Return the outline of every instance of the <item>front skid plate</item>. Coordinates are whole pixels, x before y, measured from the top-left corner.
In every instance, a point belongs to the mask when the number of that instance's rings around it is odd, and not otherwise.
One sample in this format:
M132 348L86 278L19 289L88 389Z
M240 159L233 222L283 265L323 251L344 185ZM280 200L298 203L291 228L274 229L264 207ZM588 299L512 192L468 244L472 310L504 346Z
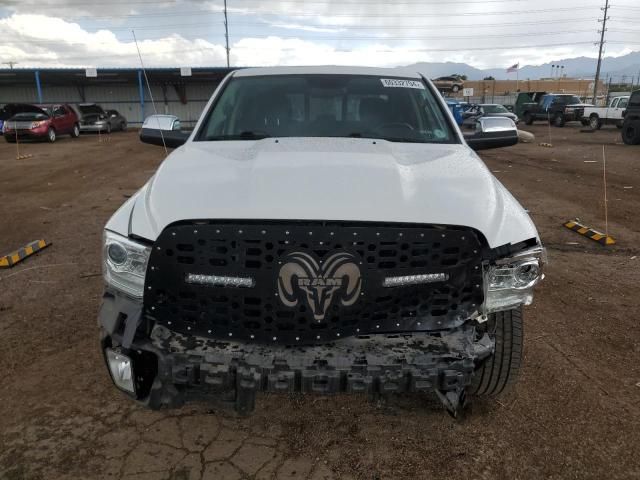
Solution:
M348 338L325 345L302 347L269 346L217 341L193 336L187 337L157 325L153 330L148 344L141 348L153 351L158 357L158 374L146 403L152 408L181 405L190 395L219 394L234 402L236 411L245 414L254 410L256 392L300 392L326 394L344 392L351 393L382 394L407 392L448 391L461 391L470 384L476 362L488 357L493 350L493 342L486 333L480 340L475 340L475 328L469 324L439 335L422 334L400 335L376 335L363 338Z

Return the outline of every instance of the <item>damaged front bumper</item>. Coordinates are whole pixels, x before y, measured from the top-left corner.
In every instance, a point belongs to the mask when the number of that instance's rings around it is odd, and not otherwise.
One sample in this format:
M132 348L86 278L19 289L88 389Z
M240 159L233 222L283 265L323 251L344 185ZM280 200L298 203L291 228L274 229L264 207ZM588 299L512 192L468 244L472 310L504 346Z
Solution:
M362 393L370 395L410 392L435 392L454 417L464 404L465 390L470 384L476 366L493 352L494 342L486 333L480 336L471 320L459 327L432 333L381 334L347 338L323 345L293 346L253 344L182 335L159 325L155 325L143 318L141 302L117 293L106 292L99 318L103 333L102 352L115 351L131 359L135 387L130 394L151 408L176 407L191 399L214 398L230 403L239 414L247 414L254 410L257 392L334 394L339 393Z

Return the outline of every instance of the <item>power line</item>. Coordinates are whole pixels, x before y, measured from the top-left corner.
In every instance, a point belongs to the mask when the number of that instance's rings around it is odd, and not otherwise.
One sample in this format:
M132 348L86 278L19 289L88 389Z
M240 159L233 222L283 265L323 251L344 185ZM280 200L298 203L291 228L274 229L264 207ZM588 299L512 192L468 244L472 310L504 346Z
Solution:
M364 40L369 40L371 39L389 41L418 40L436 40L443 39L442 35L426 36L405 36L373 35L342 35L338 36L312 35L305 35L303 39L317 39L337 41ZM545 36L560 35L580 33L589 33L593 30L567 30L548 32L537 32L506 34L495 34L483 35L482 38L515 38L531 36ZM85 44L85 41L50 40L25 40L17 38L11 40L10 43L25 44L23 43L36 44L68 45L81 44ZM300 35L279 35L265 34L263 35L249 35L245 38L257 38L261 39L270 38L299 39ZM478 35L463 35L455 36L447 35L446 40L463 40L478 39ZM172 37L162 36L142 38L139 40L148 40L169 39ZM92 44L111 44L111 42L92 42Z
M112 6L117 5L127 6L134 5L147 5L152 6L165 5L178 7L182 4L169 0L157 0L141 1L139 0L118 2L113 0L108 3ZM429 1L423 0L410 1L406 0L393 1L394 5L404 5L425 6L440 5L451 6L451 1L445 0ZM5 0L5 5L13 5L17 7L35 8L42 9L60 9L61 5L43 5L40 3L27 3L16 0ZM472 4L482 5L496 3L517 3L528 2L531 0L456 0L455 4L474 5ZM345 0L340 6L344 7L362 5L372 6L376 5L385 6L389 5L386 1L374 2L368 0L360 1L353 1ZM330 5L336 5L332 0L282 0L277 3L292 3ZM63 6L96 6L96 2L65 2ZM234 0L237 2L263 5L265 3L255 0ZM579 3L584 6L584 1ZM599 6L594 3L593 7Z
M469 29L471 27L476 28L503 27L533 25L562 24L567 23L566 19L558 20L498 23L448 24L427 25L423 23L416 25L368 25L364 24L354 25L335 24L305 25L302 27L323 28L327 28L350 30L387 30L436 29L461 28ZM112 31L128 31L134 27L136 31L143 30L160 30L170 28L177 28L181 27L192 28L206 27L207 31L211 26L211 22L190 22L186 23L177 23L120 27L107 27ZM234 26L269 28L279 28L292 29L285 22L277 23L270 23L266 21L260 22L234 22ZM581 21L591 21L593 18L571 18L572 22L577 23ZM623 22L626 23L638 23L634 21ZM103 29L99 27L94 29L97 31Z
M585 45L592 44L591 40L580 42L568 42L530 45L518 45L482 47L470 47L463 49L470 51L507 50L514 50L532 48L562 47L572 45ZM186 50L182 49L160 50L144 53L148 57L157 54L177 54L212 51L219 49L214 47L200 47ZM429 53L459 51L462 49L458 48L422 48L402 49L403 52L416 53ZM298 49L291 47L279 48L267 47L239 46L234 46L234 49L293 51ZM70 57L65 55L62 59L41 58L41 60L51 61L66 60L86 60L91 59L95 60L99 53L89 56ZM130 53L119 53L110 55L111 58L122 58L138 55L134 52ZM385 53L394 53L398 51L397 49L385 49L375 48L369 51ZM355 53L360 50L354 49L334 49L333 52L344 53ZM628 44L627 42L609 42L612 43L623 43Z
M72 18L85 18L93 20L120 18L141 18L166 17L189 16L194 15L201 16L207 14L223 14L223 11L205 10L196 10L186 11L157 13L131 14L119 15L73 15ZM335 13L331 12L330 17L347 18L413 18L417 17L422 18L451 18L451 12L431 13L422 13L418 12L390 14L388 12L382 13ZM596 4L592 6L582 6L532 10L514 10L490 12L463 12L454 14L457 17L470 17L484 15L495 16L546 13L567 12L574 12L577 10L589 10L595 8ZM247 14L263 16L286 16L294 18L317 17L323 15L317 12L309 13L286 11L263 11L259 10L252 12L235 12L239 14ZM569 20L573 21L573 17Z
M524 45L504 47L473 47L465 49L471 51L504 50L516 50L534 48L541 48L562 47L578 45L587 45L593 42L570 42L530 45ZM96 60L97 55L90 56L80 56L72 57L66 56L62 59L42 58L23 58L23 64L29 64L26 62L40 62L44 61L49 62L64 63L65 61L73 63L78 60ZM159 51L146 54L148 58L152 54L178 54L213 51L217 49L204 47L202 48L186 50ZM403 52L416 53L434 53L443 52L458 51L461 49L458 48L454 49L402 49ZM247 47L237 46L233 49L240 50L260 50L273 51L275 50L284 52L298 50L295 48L288 48L276 49L269 47ZM640 42L632 43L620 41L609 41L608 44L619 44L627 46L636 45L640 46ZM123 59L137 55L134 53L122 54L111 55L111 58ZM374 49L370 51L378 53L397 53L399 50L383 49ZM358 50L348 49L334 49L333 51L337 53L358 53ZM92 66L96 66L94 62Z

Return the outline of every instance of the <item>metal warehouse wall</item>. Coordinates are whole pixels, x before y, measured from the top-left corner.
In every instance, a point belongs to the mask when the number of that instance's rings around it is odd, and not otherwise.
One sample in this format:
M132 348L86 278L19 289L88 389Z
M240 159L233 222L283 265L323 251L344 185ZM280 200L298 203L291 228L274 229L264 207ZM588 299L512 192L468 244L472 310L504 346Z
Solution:
M145 84L144 95L144 113L140 103L139 86L135 84L89 85L84 87L85 103L98 103L106 109L115 109L121 112L127 119L130 124L140 124L145 117L154 113L148 90ZM217 85L214 81L206 83L190 83L185 86L187 103L183 104L179 99L175 89L170 84L164 89L159 85L152 85L152 93L159 113L173 114L179 117L184 124L194 124L197 120ZM20 85L9 86L0 84L0 105L7 103L38 103L38 95L36 86ZM43 103L83 103L79 89L75 86L48 86L43 82L42 89L42 97Z

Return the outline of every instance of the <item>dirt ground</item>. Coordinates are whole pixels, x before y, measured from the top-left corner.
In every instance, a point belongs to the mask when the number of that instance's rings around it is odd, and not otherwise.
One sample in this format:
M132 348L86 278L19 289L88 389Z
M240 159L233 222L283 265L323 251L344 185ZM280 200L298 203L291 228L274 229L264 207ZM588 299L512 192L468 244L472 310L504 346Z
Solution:
M164 156L161 148L140 144L135 132L111 135L109 142L99 142L96 135L61 139L55 144L28 144L22 150L33 157L16 161L15 147L0 140L0 252L6 253L32 240L44 238L54 246L0 275L0 479L35 479L303 479L543 479L640 479L640 338L637 321L640 316L640 148L621 145L618 129L607 127L596 133L580 133L577 125L551 129L553 148L543 148L536 143L549 140L546 124L525 127L537 135L535 143L481 153L488 166L532 214L548 249L549 265L533 306L526 308L525 364L517 389L499 400L475 401L471 417L460 423L449 418L437 403L420 397L398 397L377 405L358 397L305 397L261 396L255 415L241 420L209 404L193 404L180 410L152 412L138 406L112 387L99 353L96 317L102 290L100 247L102 226L117 207L151 175ZM578 217L591 226L604 227L602 145L606 145L610 232L619 242L608 249L562 227L564 221Z

